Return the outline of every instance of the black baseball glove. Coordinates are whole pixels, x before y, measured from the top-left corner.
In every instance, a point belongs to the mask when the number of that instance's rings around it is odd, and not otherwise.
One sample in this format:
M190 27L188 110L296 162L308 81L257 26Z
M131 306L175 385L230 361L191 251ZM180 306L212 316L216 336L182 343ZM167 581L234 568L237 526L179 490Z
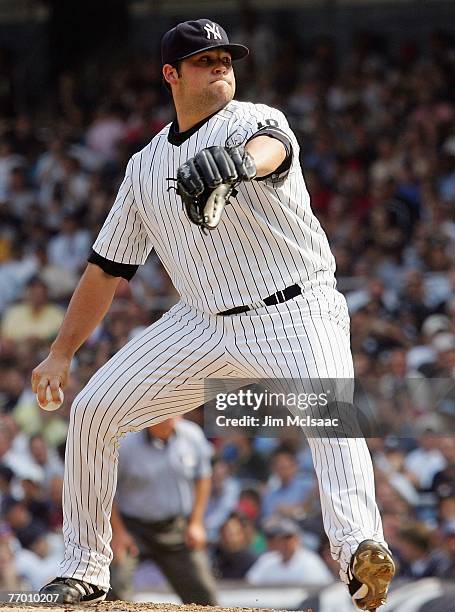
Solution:
M195 156L180 166L177 172L177 192L181 197L189 220L203 229L211 230L216 228L219 222L225 205L228 201L236 184L242 181L250 181L256 177L256 169L253 158L243 147L226 148L221 146L213 146L202 150Z

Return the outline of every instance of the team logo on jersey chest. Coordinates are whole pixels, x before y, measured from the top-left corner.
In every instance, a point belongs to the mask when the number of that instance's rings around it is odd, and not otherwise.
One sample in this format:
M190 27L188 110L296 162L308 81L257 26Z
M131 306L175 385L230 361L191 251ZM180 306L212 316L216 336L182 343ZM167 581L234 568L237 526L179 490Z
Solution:
M213 34L213 39L223 40L222 39L222 38L219 28L216 24L212 22L213 23L207 23L204 27L207 33L207 39L211 39Z

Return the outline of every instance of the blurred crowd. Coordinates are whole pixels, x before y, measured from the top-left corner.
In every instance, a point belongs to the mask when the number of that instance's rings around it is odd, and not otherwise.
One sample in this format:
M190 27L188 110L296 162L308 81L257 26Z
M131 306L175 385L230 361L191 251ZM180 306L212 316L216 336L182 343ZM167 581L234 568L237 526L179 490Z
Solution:
M335 43L325 36L304 44L296 35L277 36L249 12L230 38L249 45L251 57L238 67L238 98L275 105L284 111L301 142L301 160L314 211L326 230L337 261L338 286L346 296L351 316L352 344L356 374L363 382L358 400L375 426L368 441L373 455L379 503L387 539L398 560L400 576L411 578L427 576L455 577L455 396L453 388L455 365L455 44L449 37L437 31L424 42L405 41L393 45L378 36L359 36L348 53L339 57ZM55 413L39 410L29 384L31 370L46 355L95 238L114 199L129 156L145 145L173 116L169 97L162 84L158 55L132 53L125 59L60 76L55 96L28 112L16 111L3 87L0 105L0 225L0 588L35 588L54 575L61 552L61 488L67 420L72 399L100 366L139 330L153 322L178 299L167 275L153 254L129 284L122 281L109 314L78 353L73 364L63 407ZM327 584L337 575L322 528L321 512L309 449L304 443L285 439L250 439L240 435L213 441L212 491L205 518L212 560L218 579L245 579L254 584L299 580ZM280 572L278 565L294 559L298 572Z

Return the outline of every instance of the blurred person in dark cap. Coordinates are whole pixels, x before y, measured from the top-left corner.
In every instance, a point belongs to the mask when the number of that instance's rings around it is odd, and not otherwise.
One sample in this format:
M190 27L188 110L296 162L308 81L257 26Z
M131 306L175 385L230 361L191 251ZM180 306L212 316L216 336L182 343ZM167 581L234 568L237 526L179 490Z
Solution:
M263 523L263 530L267 538L269 551L262 554L247 573L246 578L249 583L257 586L266 585L278 585L321 586L329 584L334 580L331 573L318 554L302 546L299 527L292 519L276 516L271 516Z

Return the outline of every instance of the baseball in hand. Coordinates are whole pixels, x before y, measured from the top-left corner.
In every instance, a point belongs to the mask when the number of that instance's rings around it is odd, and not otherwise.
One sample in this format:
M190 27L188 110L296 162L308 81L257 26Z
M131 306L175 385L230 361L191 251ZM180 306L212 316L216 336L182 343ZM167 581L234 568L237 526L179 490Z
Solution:
M46 398L48 404L44 405L39 402L37 396L37 402L41 409L48 411L54 411L58 409L62 404L64 399L64 395L63 391L60 387L59 390L60 402L55 402L52 398L52 394L49 385L46 389Z

